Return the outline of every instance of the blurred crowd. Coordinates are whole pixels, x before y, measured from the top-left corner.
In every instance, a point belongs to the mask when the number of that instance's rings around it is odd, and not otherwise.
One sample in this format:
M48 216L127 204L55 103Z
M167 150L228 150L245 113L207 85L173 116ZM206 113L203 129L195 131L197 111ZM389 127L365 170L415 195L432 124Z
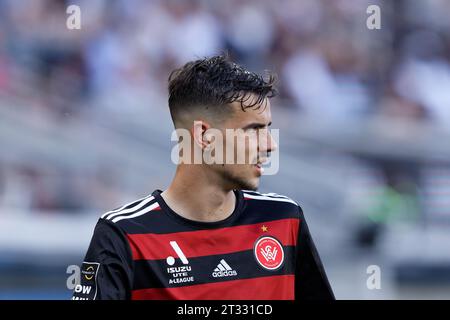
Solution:
M343 119L348 120L380 115L448 126L450 122L450 0L353 1L349 0L203 0L87 0L73 1L51 0L0 0L0 99L18 98L30 110L38 112L53 122L63 122L85 117L107 117L112 114L129 116L167 113L167 77L171 70L194 58L225 52L252 70L262 72L267 69L278 73L280 94L276 104L293 112L330 120ZM75 191L66 191L71 197L61 197L58 183L51 183L54 190L45 194L46 189L36 182L31 208L41 209L79 209L80 204ZM24 185L31 185L46 174L37 168L5 167L0 192L7 189L7 181L25 179ZM75 3L81 7L81 30L66 29L66 7ZM367 8L371 3L381 6L381 30L369 30L366 26ZM61 175L63 181L77 180L69 175ZM88 196L79 192L79 200Z
M270 69L278 73L281 83L281 97L287 100L286 105L329 117L348 117L373 112L384 112L394 115L417 118L431 118L435 121L450 122L450 112L446 106L450 100L449 86L450 82L450 22L446 13L450 11L450 2L443 0L421 1L395 1L301 0L262 1L130 0L63 1L58 0L21 1L1 0L0 5L0 87L4 93L29 97L35 108L42 108L53 114L78 113L86 104L128 112L134 108L165 105L167 76L172 69L194 58L228 51L239 62L256 71ZM73 2L81 7L81 30L66 29L66 8ZM368 30L366 26L368 4L378 4L381 8L381 30ZM150 103L146 105L140 100L144 95Z

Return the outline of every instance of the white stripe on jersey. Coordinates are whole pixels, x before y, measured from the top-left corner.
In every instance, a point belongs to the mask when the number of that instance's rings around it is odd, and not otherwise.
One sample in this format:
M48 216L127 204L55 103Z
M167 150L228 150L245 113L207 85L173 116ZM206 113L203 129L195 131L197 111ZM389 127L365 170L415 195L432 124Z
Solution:
M113 219L112 218L112 222L116 223L117 222L124 219L128 219L137 217L145 214L151 211L159 206L158 202L155 202L155 203L146 208L139 211L133 214L126 216L120 216Z
M146 199L138 204L138 205L131 208L114 213L113 213L106 217L107 220L111 220L113 217L124 214L139 210L141 208L145 205L155 199L154 198L152 195L150 198Z
M280 194L274 193L263 193L251 190L242 190L244 193L257 196L268 196L273 197L282 198L290 200L293 200L288 197Z
M129 209L131 209L137 206L142 201L150 197L153 197L150 195L147 196L137 200L131 201L133 202L128 203L117 209L109 211L105 213L100 217L103 218L104 218L109 215L109 214L118 212L124 209L128 206L134 203L136 203L137 204L133 207Z
M298 205L296 202L289 198L274 197L263 195L257 195L249 194L244 192L244 197L251 198L249 199L264 200L277 201L284 202L288 202L294 204L298 206Z
M265 193L260 195L269 196L283 198L293 200L289 198L289 197L275 193Z

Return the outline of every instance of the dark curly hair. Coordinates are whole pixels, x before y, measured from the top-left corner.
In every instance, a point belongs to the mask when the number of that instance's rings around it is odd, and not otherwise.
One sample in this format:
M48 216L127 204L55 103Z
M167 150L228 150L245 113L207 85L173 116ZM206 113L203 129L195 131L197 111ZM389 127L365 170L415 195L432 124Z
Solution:
M265 99L274 97L277 93L274 84L276 79L273 73L268 73L265 80L262 76L247 70L241 66L231 61L227 55L220 55L189 62L180 68L173 71L169 77L169 97L168 102L171 115L174 122L175 122L180 112L184 112L203 107L219 114L229 114L229 109L225 107L234 102L239 102L243 111L248 108L260 108Z

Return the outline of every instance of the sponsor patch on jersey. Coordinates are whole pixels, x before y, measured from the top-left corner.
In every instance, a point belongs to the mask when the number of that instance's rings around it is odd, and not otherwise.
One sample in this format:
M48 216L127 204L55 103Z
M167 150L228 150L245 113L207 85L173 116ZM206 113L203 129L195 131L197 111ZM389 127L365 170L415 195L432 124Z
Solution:
M166 263L170 266L167 269L167 273L171 276L168 281L169 285L183 284L188 282L192 282L196 279L191 274L192 269L187 258L176 241L169 241L170 245L179 258L183 264L183 266L174 266L177 261L173 256L168 256L166 259Z
M230 267L230 265L223 259L222 259L212 273L213 278L228 277L237 276L237 271Z
M281 242L275 238L271 236L262 236L255 241L254 248L254 255L256 260L260 266L267 270L274 271L280 268L284 261L284 251Z
M80 283L76 285L72 299L75 300L95 300L97 292L97 288L96 279L100 264L93 262L83 262L81 269L80 279Z

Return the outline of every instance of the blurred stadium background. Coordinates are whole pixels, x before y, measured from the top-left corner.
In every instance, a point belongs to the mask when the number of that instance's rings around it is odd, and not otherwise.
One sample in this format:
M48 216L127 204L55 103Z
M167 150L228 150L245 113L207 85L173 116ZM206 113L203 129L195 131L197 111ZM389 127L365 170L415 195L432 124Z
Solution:
M337 298L346 299L450 299L450 0L353 1L349 0L257 0L200 1L94 0L88 1L0 0L0 299L69 299L72 293L66 286L68 265L80 264L87 249L94 225L100 214L159 188L167 188L176 167L170 160L172 126L168 112L166 83L169 71L190 59L227 51L236 60L254 71L272 70L279 74L281 95L273 101L274 128L280 128L280 170L277 175L263 177L260 191L283 193L295 199L302 205ZM368 30L366 9L371 3L381 7L381 30ZM68 30L66 9L72 3L81 7L81 30ZM369 290L366 284L369 265L378 265L381 271L381 290Z

